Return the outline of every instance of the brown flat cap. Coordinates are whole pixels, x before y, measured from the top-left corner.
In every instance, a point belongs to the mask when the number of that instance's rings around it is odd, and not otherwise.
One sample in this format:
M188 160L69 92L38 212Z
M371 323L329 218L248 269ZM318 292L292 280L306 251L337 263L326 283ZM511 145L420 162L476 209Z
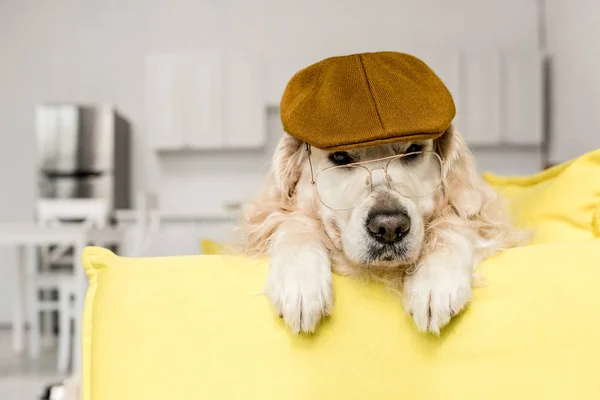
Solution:
M286 132L318 148L333 151L345 150L405 140L425 140L439 137L446 131L455 115L455 106L450 92L440 79L425 63L411 55L395 52L374 52L328 58L301 70L292 77L283 94L280 107L281 119Z

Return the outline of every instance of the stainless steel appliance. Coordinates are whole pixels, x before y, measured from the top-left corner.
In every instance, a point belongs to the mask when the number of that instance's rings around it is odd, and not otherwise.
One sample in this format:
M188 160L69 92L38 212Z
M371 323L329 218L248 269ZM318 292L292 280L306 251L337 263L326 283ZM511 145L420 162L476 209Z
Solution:
M39 105L36 110L36 131L38 152L39 194L40 198L106 198L112 209L123 209L130 208L131 197L130 184L130 131L128 122L110 105L88 105L57 103Z

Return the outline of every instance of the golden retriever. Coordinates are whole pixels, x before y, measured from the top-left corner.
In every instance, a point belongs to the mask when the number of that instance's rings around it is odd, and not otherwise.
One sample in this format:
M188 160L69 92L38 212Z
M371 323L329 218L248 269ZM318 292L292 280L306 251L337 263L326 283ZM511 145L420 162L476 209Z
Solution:
M520 243L522 236L513 227L502 199L480 177L475 168L473 157L459 132L452 124L439 139L416 142L402 142L342 152L328 152L314 148L287 134L283 135L273 157L271 169L259 196L245 209L242 229L246 255L269 255L270 262L265 291L276 311L293 332L314 332L321 319L333 312L332 273L363 277L382 282L402 294L405 310L413 317L417 330L437 333L471 301L475 266L493 253Z

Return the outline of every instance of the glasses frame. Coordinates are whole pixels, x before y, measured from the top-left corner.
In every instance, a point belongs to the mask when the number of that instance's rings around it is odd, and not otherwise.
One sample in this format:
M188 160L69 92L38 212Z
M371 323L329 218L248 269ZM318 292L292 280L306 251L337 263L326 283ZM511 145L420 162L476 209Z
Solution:
M351 167L359 167L365 169L369 175L368 181L369 189L369 194L372 193L373 188L372 184L373 180L372 173L375 170L382 169L384 172L387 185L390 189L395 191L404 197L409 198L420 198L428 196L437 191L445 180L444 169L445 160L436 151L421 151L389 156L371 160L352 163L344 165L334 166L328 167L314 174L311 158L311 148L309 144L306 144L306 148L311 172L311 183L320 202L326 207L332 210L349 210L354 208L355 206L347 208L336 208L328 206L322 199L316 186L316 182L320 174L324 172L336 169L341 169ZM407 196L394 189L391 183L391 179L388 173L388 167L392 161L416 154L432 154L437 157L440 163L440 181L433 190L425 194L417 196ZM364 164L376 162L380 162L383 161L388 161L384 166L373 168L367 168Z

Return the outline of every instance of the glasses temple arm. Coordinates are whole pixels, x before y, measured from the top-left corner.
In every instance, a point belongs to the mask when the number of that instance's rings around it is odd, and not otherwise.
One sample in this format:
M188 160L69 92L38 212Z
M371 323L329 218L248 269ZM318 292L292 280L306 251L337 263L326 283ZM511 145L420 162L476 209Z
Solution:
M312 165L311 156L311 148L309 144L307 143L305 143L306 150L308 157L309 164L311 175L311 184L315 185L313 169Z

